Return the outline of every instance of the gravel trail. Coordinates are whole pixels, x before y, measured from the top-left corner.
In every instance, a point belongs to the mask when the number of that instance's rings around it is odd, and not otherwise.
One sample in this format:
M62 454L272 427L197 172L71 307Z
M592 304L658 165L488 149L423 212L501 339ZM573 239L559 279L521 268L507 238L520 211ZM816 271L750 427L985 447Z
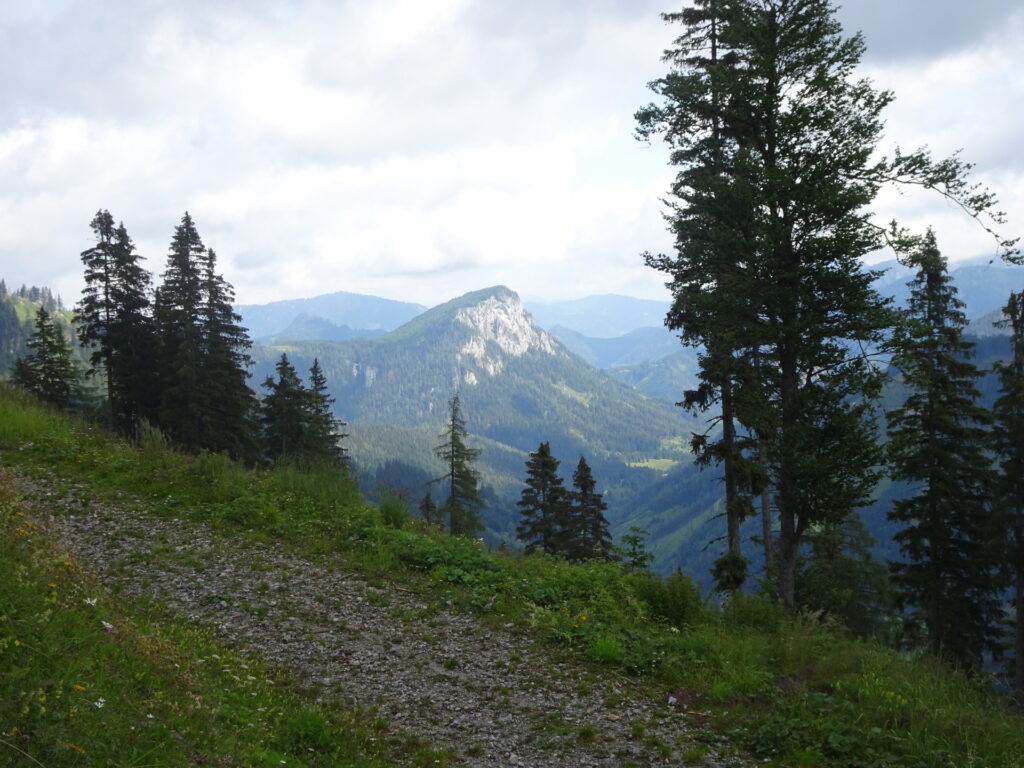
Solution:
M692 765L710 768L745 768L756 763L732 753L725 741L702 726L701 719L640 691L632 680L594 666L553 660L551 649L505 627L491 627L477 618L430 602L431 598L387 582L371 583L346 567L340 555L307 560L281 546L259 544L211 530L204 524L155 516L141 504L99 502L80 486L58 493L55 484L22 476L15 478L36 521L54 533L81 564L111 588L129 596L148 596L161 601L173 615L211 627L229 645L257 654L327 699L336 697L381 711L394 731L412 734L454 751L462 764L473 766L619 766Z

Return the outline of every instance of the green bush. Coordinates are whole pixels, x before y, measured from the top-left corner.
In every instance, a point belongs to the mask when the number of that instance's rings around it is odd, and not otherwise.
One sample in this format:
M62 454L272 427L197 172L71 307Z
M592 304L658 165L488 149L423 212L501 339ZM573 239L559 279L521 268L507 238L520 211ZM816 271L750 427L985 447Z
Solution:
M723 622L730 627L750 629L770 633L776 633L781 630L783 619L783 612L781 604L770 596L765 594L751 595L741 592L737 592L732 594L726 603L723 610Z
M636 592L649 609L652 616L662 620L679 629L694 625L704 620L706 612L698 590L688 576L678 572L671 574L666 580L650 572L635 575Z
M402 529L409 520L409 515L404 502L400 497L392 495L387 495L381 501L379 506L382 522L387 526L396 529Z
M625 655L625 651L619 641L614 637L603 635L594 639L590 647L590 654L595 658L600 661L613 663L622 660Z

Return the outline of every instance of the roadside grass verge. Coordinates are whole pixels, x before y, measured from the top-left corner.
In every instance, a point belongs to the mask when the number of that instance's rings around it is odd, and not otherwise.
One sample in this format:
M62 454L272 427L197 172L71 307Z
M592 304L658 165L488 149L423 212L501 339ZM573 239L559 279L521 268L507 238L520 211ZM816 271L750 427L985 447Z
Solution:
M218 455L184 456L168 449L157 433L149 434L138 448L52 414L11 393L0 391L0 444L3 461L26 472L51 472L67 493L86 492L112 498L124 493L149 505L155 514L201 520L261 540L281 540L309 553L340 552L356 568L381 579L419 580L443 599L479 613L484 620L513 624L582 658L631 674L663 695L667 707L711 723L770 765L852 768L937 768L976 766L1018 768L1024 764L1024 720L993 694L985 681L972 680L932 659L905 656L876 644L854 639L826 619L811 615L785 621L778 606L765 597L741 595L720 607L703 598L684 575L662 578L626 571L620 564L593 562L573 565L542 555L523 556L489 552L477 541L449 537L396 509L381 510L363 501L350 478L331 470L304 471L289 467L252 473Z

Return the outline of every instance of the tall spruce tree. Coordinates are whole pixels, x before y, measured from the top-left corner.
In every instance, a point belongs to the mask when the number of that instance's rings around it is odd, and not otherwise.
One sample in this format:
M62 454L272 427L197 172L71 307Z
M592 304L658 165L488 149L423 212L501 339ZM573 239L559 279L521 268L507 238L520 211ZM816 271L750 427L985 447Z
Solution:
M166 266L154 303L154 318L158 337L159 417L160 428L177 444L194 449L205 447L207 415L209 411L205 389L202 385L202 283L201 268L206 249L187 211L173 235Z
M275 368L277 378L268 377L262 385L269 391L260 404L260 421L262 430L264 458L273 463L287 461L301 465L325 465L342 466L343 459L330 410L331 399L326 394L327 382L316 360L311 370L311 387L304 386L286 354L282 354Z
M160 383L159 424L174 442L189 448L225 452L236 458L254 461L259 450L256 435L256 398L247 384L250 342L231 306L233 295L231 287L216 271L216 255L204 245L187 211L174 232L162 285L156 295L154 315L160 343L158 367Z
M51 404L63 409L68 407L80 375L71 354L70 344L63 331L44 307L40 306L36 314L33 333L27 343L29 353L15 362L11 377L12 383Z
M276 379L268 377L262 386L268 390L260 405L260 421L262 426L264 453L267 459L273 463L287 460L302 461L310 425L309 394L303 385L286 354L282 354L275 367Z
M442 443L434 448L435 455L444 463L447 472L432 482L446 482L449 493L440 513L448 518L449 532L454 535L474 536L483 529L480 517L483 501L478 490L479 474L472 465L480 456L480 450L471 448L467 444L468 436L465 419L462 413L459 395L455 393L449 402L448 409L449 416L445 431L441 434Z
M1024 293L1012 292L1003 311L1005 317L1001 324L1010 330L1010 358L994 365L1000 382L999 395L993 408L994 420L993 435L995 448L999 463L999 475L996 487L999 501L1006 516L1008 557L1013 583L1014 605L1014 688L1018 703L1024 706Z
M317 358L315 358L309 374L310 422L310 452L324 462L341 465L347 463L346 450L339 442L348 436L338 429L346 425L334 416L332 406L335 401L329 394L327 380Z
M233 310L234 296L233 288L216 270L216 253L208 248L201 261L202 294L201 315L201 330L204 385L207 391L206 400L209 411L205 448L254 462L259 453L256 424L257 404L255 395L248 385L248 367L253 363L248 353L251 343L245 328L240 325L241 317Z
M895 503L888 517L903 527L894 537L907 561L891 564L898 603L925 624L929 649L973 670L979 668L983 652L994 645L1002 612L999 595L1003 585L997 542L1004 538L993 513L990 491L995 480L987 450L989 439L986 428L992 415L977 403L979 395L976 384L982 373L969 361L974 345L961 336L967 322L933 233L929 230L911 261L919 270L911 284L911 298L892 362L909 393L902 407L888 412L890 442L887 446L894 478L912 483L913 495Z
M680 258L644 254L648 265L672 274L673 304L665 320L670 329L680 331L684 344L704 347L700 357L701 385L686 393L682 405L697 413L718 409L706 432L693 437L694 455L701 466L719 462L723 469L727 552L717 567L730 573L728 588L739 589L745 578L747 560L741 553L740 524L752 511L743 464L743 449L750 439L738 432L737 387L747 365L745 352L752 342L743 338L743 327L729 318L749 316L752 307L743 299L744 262L736 256L751 251L752 225L748 192L742 179L727 174L731 148L723 100L729 96L716 80L725 63L732 60L728 39L723 39L724 17L714 0L698 0L693 7L663 17L670 23L683 23L685 30L666 59L683 68L653 87L670 101L662 110L650 107L637 113L642 136L667 128L668 121L686 121L693 136L675 144L673 162L683 167L672 190L681 200L669 204ZM688 116L681 113L682 102L694 105L702 99L707 102Z
M521 518L516 530L518 539L524 542L526 551L531 552L539 549L550 554L568 555L569 540L573 533L570 521L571 513L571 497L557 471L560 461L551 455L549 442L542 442L536 451L532 452L526 462L527 475L520 499L517 503Z
M596 484L591 469L582 455L573 474L572 504L570 514L572 534L567 542L566 556L569 560L602 559L613 559L615 551L605 514L607 506L602 495L596 492Z
M97 243L80 255L85 268L83 296L76 308L76 322L78 337L82 344L91 347L90 361L93 373L101 372L106 380L107 412L111 426L124 434L135 434L142 419L156 419L156 382L154 374L154 336L149 310L150 275L140 264L140 259L123 223L115 227L113 218L107 210L100 210L90 224Z
M779 594L789 611L794 610L797 557L808 526L842 519L870 495L874 462L870 401L881 387L882 375L862 353L878 347L892 323L891 313L871 285L874 275L863 268L861 257L889 242L901 248L907 244L899 229L890 232L871 223L867 209L885 183L911 183L938 190L977 217L992 212L994 198L965 181L967 166L955 158L935 163L923 150L877 160L875 151L882 131L881 113L893 96L852 77L865 47L859 35L844 40L829 0L697 0L695 9L664 16L668 22L682 23L685 31L665 57L672 70L650 85L662 100L637 112L640 138L662 135L671 146L671 162L679 168L671 193L669 216L677 247L674 255L647 255L647 263L669 275L674 302L666 324L680 331L684 342L704 345L699 386L690 403L720 403L723 416L721 438L695 445L711 461L736 463L725 491L731 526L749 509L740 492L749 477L749 491L771 486L779 519L776 559ZM730 413L746 434L733 434L727 427Z
M419 503L418 510L422 519L428 524L433 525L441 525L443 521L436 504L433 499L431 494L428 490Z

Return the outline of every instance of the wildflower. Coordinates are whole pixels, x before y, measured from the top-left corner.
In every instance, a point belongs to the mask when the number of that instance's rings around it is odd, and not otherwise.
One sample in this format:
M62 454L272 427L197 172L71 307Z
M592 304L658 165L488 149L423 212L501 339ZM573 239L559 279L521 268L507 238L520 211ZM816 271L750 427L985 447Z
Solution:
M15 639L13 644L16 646L16 647L21 645L21 644L20 640Z
M86 754L86 750L82 747L76 744L72 743L68 743L67 746L71 749L81 754Z
M51 588L56 588L58 584L51 582L47 585Z
M154 715L150 714L147 714L146 717L148 719L154 719Z
M108 633L112 632L114 629L113 625L105 621L101 621L102 626L104 631Z
M84 599L84 603L91 606L96 606L98 598L94 597L90 598L86 598Z
M87 687L76 683L73 687L73 688L78 691L85 691Z
M105 698L101 697L94 702L94 706L98 709L100 709L104 706L106 702Z

